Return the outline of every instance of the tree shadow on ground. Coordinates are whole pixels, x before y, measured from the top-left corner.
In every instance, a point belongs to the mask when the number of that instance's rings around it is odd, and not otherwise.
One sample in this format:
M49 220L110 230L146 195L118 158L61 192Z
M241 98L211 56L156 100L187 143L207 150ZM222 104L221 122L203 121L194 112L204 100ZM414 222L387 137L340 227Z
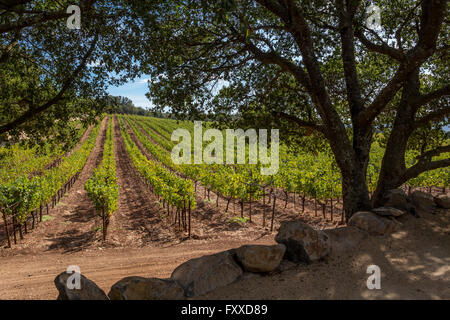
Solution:
M324 261L310 264L301 264L282 273L262 276L256 276L241 280L226 287L217 290L199 298L210 299L450 299L450 210L441 211L435 215L427 214L420 219L409 216L404 218L402 229L392 235L380 237L367 237L355 251L337 257L329 258ZM381 270L381 290L369 290L366 283L369 276L366 269L370 265L378 265Z

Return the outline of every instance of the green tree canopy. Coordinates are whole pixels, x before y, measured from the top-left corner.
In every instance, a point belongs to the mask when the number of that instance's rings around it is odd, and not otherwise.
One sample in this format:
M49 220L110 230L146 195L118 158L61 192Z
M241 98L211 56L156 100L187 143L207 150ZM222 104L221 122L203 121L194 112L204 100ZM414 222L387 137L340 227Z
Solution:
M39 1L0 1L0 89L2 93L0 97L0 133L4 139L22 137L24 133L30 138L40 140L52 134L59 125L62 129L70 118L90 122L106 108L106 88L112 84L119 84L130 78L134 78L139 72L129 53L123 50L123 44L136 30L129 26L128 21L134 21L133 16L120 6L121 2L83 0L79 3L81 12L81 29L68 29L67 21L72 12L67 13L67 8L74 3L70 1L37 0ZM138 44L128 50L138 49Z
M386 190L397 187L424 171L450 165L450 159L433 160L434 156L450 151L450 147L437 138L431 143L419 143L424 153L411 168L405 166L405 153L408 147L417 146L418 138L427 130L437 137L442 134L442 127L447 124L450 107L448 103L449 83L448 46L449 33L448 16L448 1L433 0L427 1L370 1L346 0L324 1L292 0L237 0L203 1L176 0L172 1L127 1L137 15L145 34L145 55L140 60L145 72L152 75L149 94L157 108L170 107L175 114L196 116L214 113L219 121L239 121L256 125L280 127L295 134L302 128L315 131L328 141L343 176L344 207L348 217L356 211L371 208L365 178L374 129L382 130L386 135L386 148L378 186L373 202L378 203ZM380 27L367 26L367 20L373 12L366 12L371 4L376 4L381 10Z

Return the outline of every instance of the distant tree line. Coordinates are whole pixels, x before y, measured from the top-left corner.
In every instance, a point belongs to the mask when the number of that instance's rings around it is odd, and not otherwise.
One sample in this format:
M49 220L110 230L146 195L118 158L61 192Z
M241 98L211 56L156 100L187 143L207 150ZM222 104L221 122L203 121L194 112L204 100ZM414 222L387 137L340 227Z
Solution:
M130 114L143 115L147 116L151 114L151 112L141 107L137 107L133 104L132 100L126 97L120 96L112 96L110 95L106 97L106 102L108 106L108 111L111 113L126 114Z
M157 110L147 109L140 107L135 106L131 99L121 96L117 96L107 95L104 101L108 106L107 109L107 113L127 114L156 117L161 118L171 118L176 119L169 113L161 112Z

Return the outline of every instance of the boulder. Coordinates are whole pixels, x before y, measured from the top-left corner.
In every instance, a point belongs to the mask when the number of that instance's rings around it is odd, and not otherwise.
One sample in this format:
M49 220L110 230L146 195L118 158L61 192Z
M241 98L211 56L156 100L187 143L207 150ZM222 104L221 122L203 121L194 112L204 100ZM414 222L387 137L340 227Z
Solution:
M383 195L383 199L382 201L383 207L390 207L398 209L405 211L408 211L409 207L408 205L409 201L409 199L405 192L401 189L392 189L388 191Z
M386 218L379 216L372 212L366 211L361 211L355 213L349 220L347 224L348 226L352 226L367 232L371 235L384 235L392 233L398 229L398 223Z
M330 251L330 243L329 238L326 233L314 229L305 223L298 221L283 221L280 226L279 231L275 238L276 242L286 245L285 259L295 262L305 262L309 263L326 257Z
M420 216L417 212L415 208L410 201L409 203L408 201L407 208L407 212L409 213L417 218L421 217Z
M241 264L245 271L254 272L270 272L278 268L287 248L282 244L278 244L273 246L257 245L249 245L243 246L235 250L237 259Z
M397 217L402 215L406 212L392 207L380 207L378 208L372 209L371 211L380 216L392 216Z
M137 276L133 276L131 277L127 277L122 279L113 285L108 295L111 300L179 300L184 299L184 290L176 281L169 279L146 278Z
M435 203L433 196L427 193L418 190L411 192L411 200L418 213L433 213L436 204Z
M243 274L243 270L238 266L234 259L234 253L230 251L224 251L216 254L205 256L187 261L176 268L171 275L171 279L176 280L183 288L187 297L191 297L201 295L211 291L217 288L225 286L235 281Z
M59 293L57 299L60 300L108 300L108 298L104 291L99 288L95 283L84 276L82 274L76 273L71 274L66 272L61 272L54 280L55 285ZM79 289L74 288L72 289L68 288L68 283L73 285L77 283L74 281L74 277L79 277L80 281L80 285Z
M367 237L367 233L355 227L349 226L337 228L324 230L325 233L329 236L331 245L330 255L337 256L349 253L358 247L361 242Z
M441 208L448 209L450 209L450 196L443 194L442 194L435 197L434 196L434 200L437 206Z

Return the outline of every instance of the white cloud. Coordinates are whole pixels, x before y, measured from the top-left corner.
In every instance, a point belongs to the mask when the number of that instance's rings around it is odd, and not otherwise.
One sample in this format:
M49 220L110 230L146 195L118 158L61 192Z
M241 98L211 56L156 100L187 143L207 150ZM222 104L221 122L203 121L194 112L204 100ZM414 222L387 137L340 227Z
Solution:
M101 64L100 60L95 60L94 62L90 62L90 63L86 65L89 67L96 67L101 65L102 63Z
M152 80L149 78L144 78L136 80L136 83L141 84L145 84L150 81Z
M136 96L132 95L127 97L132 100L134 105L146 108L152 107L154 105L144 96Z

